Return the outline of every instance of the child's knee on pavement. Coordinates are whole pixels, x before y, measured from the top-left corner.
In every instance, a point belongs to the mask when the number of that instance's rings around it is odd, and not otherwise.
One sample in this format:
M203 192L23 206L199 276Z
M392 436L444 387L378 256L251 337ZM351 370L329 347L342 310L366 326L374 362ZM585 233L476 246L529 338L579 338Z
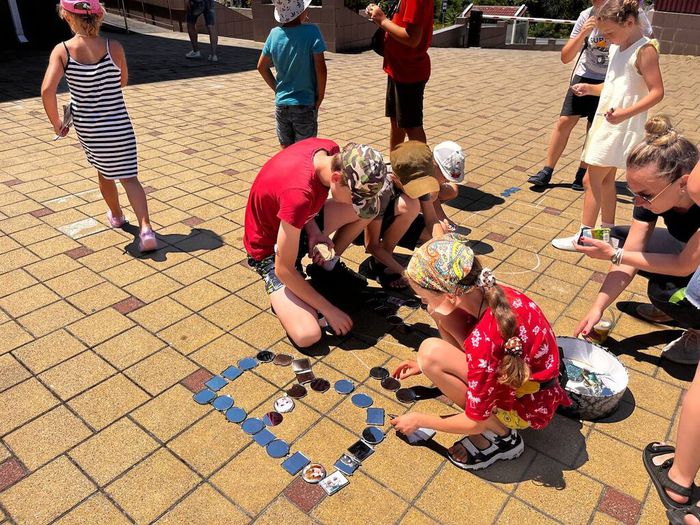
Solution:
M295 345L301 348L306 348L320 341L322 334L320 326L316 323L301 323L295 322L293 326L286 333Z

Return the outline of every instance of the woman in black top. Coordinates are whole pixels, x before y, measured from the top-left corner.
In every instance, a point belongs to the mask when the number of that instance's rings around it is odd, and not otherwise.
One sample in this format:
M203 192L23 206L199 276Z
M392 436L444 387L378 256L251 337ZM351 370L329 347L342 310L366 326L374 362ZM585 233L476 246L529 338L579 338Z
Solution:
M638 270L649 279L647 292L652 304L661 314L656 314L648 308L639 308L646 319L655 314L657 321L674 320L687 329L682 336L664 347L662 357L677 363L696 364L700 361L700 311L685 298L685 287L700 264L700 208L692 200L687 190L689 175L698 161L698 150L694 144L674 130L668 118L657 116L646 122L646 138L628 155L626 178L635 203L632 225L628 227L616 227L610 235L620 240L620 248L614 248L605 242L585 239L585 246L577 246L578 250L593 258L611 260L613 264L591 308L578 325L576 332L586 335L600 319L605 308L609 306L629 284ZM657 217L663 217L667 230L656 228Z

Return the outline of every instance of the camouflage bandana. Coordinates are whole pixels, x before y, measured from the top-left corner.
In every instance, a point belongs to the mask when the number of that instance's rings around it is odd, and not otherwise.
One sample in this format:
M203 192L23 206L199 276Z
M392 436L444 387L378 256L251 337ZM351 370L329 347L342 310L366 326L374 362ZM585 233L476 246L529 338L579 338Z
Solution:
M406 275L420 286L429 290L458 296L468 292L474 285L465 286L459 283L471 272L474 261L474 253L463 241L452 235L447 235L440 238L433 239L415 250L406 270Z
M343 166L343 172L347 180L347 184L351 191L353 207L361 219L375 218L379 210L379 201L378 194L388 182L386 165L381 154L376 150L366 145L361 144L349 143L341 150L341 158Z

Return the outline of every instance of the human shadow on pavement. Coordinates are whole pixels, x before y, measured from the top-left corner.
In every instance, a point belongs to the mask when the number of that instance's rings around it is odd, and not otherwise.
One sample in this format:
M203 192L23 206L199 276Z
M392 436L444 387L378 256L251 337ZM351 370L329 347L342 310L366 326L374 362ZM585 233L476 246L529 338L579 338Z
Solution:
M124 251L136 258L152 260L158 262L165 262L169 253L182 252L187 253L201 251L209 251L214 250L223 246L223 239L213 231L206 229L193 228L190 233L186 235L178 234L167 234L163 235L156 233L159 248L151 252L141 253L139 249L139 229L136 225L128 224L123 227L123 230L133 235L134 239L129 244L124 247Z
M488 210L497 205L503 204L506 201L501 197L485 192L477 188L462 185L458 185L458 195L456 198L442 204L443 205L465 211L483 211Z

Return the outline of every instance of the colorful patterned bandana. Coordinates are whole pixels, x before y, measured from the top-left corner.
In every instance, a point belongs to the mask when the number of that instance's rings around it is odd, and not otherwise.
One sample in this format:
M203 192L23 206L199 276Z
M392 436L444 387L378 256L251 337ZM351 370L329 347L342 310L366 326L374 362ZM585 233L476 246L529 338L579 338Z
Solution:
M415 250L406 271L406 275L420 286L429 290L456 295L461 295L469 291L475 284L465 286L459 283L471 272L474 261L474 253L460 237L452 235L446 235L440 238L431 240Z

